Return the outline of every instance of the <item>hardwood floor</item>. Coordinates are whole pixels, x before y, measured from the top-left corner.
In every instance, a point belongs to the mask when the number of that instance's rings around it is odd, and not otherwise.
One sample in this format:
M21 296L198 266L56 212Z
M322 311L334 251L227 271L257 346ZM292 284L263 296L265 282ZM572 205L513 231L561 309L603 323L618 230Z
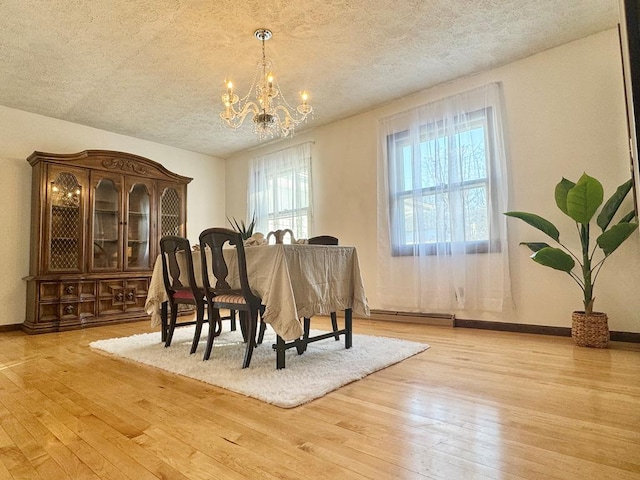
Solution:
M613 342L607 351L575 347L570 338L386 322L355 319L354 332L429 342L431 349L300 407L286 410L193 380L97 353L87 346L93 340L149 331L147 322L32 336L17 331L0 333L0 479L291 479L586 479L640 479L640 345Z

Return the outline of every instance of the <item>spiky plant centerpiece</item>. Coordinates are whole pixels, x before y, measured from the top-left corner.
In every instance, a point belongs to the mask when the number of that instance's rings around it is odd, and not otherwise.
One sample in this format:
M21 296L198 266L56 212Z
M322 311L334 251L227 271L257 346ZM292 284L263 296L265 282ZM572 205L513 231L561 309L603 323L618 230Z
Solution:
M233 230L240 233L243 240L247 240L253 235L256 221L255 214L247 225L244 221L238 222L234 217L232 221L228 216L227 219Z

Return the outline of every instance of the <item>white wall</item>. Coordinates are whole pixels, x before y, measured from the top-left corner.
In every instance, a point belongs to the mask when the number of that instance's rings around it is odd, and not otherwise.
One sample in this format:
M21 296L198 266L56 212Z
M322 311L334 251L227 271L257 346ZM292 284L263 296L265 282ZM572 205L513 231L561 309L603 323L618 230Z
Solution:
M617 30L609 30L496 69L426 90L371 111L300 134L289 140L237 155L227 160L226 177L226 212L238 218L245 218L248 159L306 140L314 141L312 164L314 197L313 235L326 233L338 236L343 244L356 245L371 308L376 308L377 247L376 180L377 122L382 117L493 81L502 82L504 89L510 172L510 210L524 210L540 214L557 224L568 243L574 244L574 227L555 206L553 194L556 183L564 176L575 181L585 171L603 182L606 197L631 175L626 146L626 123ZM569 327L571 311L582 309L580 289L567 275L540 266L529 260L527 248L517 245L521 241L545 240L536 231L514 219L509 219L511 269L514 307L500 314L476 312L455 312L458 317L529 324ZM608 313L610 329L619 331L640 332L640 236L637 232L608 260L597 282L595 308Z
M0 237L0 257L3 269L0 279L0 303L3 307L0 317L0 325L23 323L25 317L26 283L21 279L29 274L29 259L31 192L31 167L25 159L34 151L57 153L75 153L89 149L115 150L140 155L158 162L171 171L195 179L188 185L187 234L192 242L197 241L199 233L206 227L224 224L225 220L224 189L225 161L212 157L75 124L0 106L0 190L3 198L0 209L0 223L4 232Z

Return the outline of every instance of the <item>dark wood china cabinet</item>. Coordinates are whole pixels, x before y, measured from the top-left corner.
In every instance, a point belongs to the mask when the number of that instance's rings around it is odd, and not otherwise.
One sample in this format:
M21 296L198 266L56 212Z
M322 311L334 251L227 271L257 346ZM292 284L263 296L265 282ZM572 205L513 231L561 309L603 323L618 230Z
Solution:
M88 150L75 154L58 154L35 152L27 158L32 167L32 195L30 275L27 279L27 298L26 319L22 328L29 333L51 332L147 318L144 306L155 259L159 251L159 239L166 235L186 236L186 207L187 185L192 179L171 172L152 160L132 154L102 150Z

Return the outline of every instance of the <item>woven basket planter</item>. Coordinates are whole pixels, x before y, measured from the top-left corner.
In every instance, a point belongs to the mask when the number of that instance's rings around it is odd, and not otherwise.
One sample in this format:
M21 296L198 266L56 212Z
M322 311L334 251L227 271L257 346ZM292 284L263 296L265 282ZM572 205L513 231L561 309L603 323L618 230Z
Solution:
M594 312L590 314L586 314L582 311L574 311L572 314L572 337L577 345L581 346L599 348L607 348L609 343L608 316L604 313L598 312Z

